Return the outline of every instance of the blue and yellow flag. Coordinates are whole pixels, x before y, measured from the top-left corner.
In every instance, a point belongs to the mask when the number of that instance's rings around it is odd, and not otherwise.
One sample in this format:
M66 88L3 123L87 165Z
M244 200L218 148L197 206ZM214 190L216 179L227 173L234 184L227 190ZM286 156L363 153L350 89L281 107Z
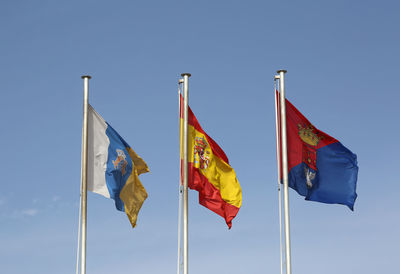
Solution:
M89 105L88 122L88 190L102 195L115 201L116 208L121 211L125 211L131 223L132 227L136 226L137 217L140 209L144 201L148 195L145 189L141 183L138 176L149 171L147 164L133 150L113 128Z

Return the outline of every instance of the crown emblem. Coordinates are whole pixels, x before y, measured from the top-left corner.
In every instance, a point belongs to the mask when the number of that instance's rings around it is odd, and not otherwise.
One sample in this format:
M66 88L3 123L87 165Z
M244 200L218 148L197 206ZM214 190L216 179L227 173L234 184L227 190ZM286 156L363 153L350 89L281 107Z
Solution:
M199 148L203 149L204 150L207 146L208 145L205 139L200 137L195 137L196 146Z
M315 129L311 124L306 127L305 125L303 128L301 124L298 124L298 129L299 129L298 133L301 139L306 143L312 146L317 146L320 140L324 138L322 136L318 136L318 134L314 132L314 128Z

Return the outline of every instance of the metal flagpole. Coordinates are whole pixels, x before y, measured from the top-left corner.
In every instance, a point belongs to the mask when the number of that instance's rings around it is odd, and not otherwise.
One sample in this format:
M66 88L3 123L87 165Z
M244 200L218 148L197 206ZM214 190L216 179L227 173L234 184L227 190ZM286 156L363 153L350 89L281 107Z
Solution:
M188 274L188 103L189 95L188 97L189 89L189 77L192 75L189 73L180 74L182 75L184 82L184 93L183 116L183 274Z
M275 106L275 111L276 133L276 146L277 164L278 186L278 193L279 213L279 217L280 251L280 266L281 274L283 274L283 257L282 250L283 252L282 243L282 203L281 180L281 165L280 136L280 123L278 117L279 117L279 113L280 107L279 109L278 102L279 98L276 91L277 90L276 86L276 82L279 78L279 76L275 76L274 79L274 84Z
M182 198L183 188L181 178L181 171L180 169L179 176L179 195L178 216L178 243L177 270L177 274L180 274L180 268L181 262L180 264L181 252L181 243L182 215ZM178 109L179 125L179 165L181 169L182 167L181 163L182 145L182 121L180 116L181 114L181 98L180 100L181 94L181 84L183 84L183 79L179 79L178 88L178 103L179 105Z
M84 82L84 87L83 110L83 123L82 146L83 144L82 153L82 176L81 187L82 185L81 194L81 235L81 270L80 274L86 274L86 247L87 225L87 170L88 148L88 104L89 82L90 76L85 75L81 77Z
M291 274L291 259L290 236L290 230L289 207L288 180L288 170L287 147L287 142L286 119L285 96L285 83L284 79L286 70L278 70L280 82L280 100L281 134L282 156L283 190L284 217L285 229L284 228L285 235L285 242L286 264L286 274Z

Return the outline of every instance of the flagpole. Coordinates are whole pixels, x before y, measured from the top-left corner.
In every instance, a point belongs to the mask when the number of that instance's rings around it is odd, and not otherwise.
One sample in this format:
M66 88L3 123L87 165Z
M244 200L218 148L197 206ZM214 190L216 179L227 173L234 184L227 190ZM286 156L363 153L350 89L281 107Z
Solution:
M278 70L277 73L279 74L280 84L280 102L281 132L282 158L283 192L284 216L285 230L284 228L285 236L285 242L286 264L286 274L291 274L291 258L290 235L290 229L289 206L288 181L288 170L287 147L287 142L286 119L285 96L285 83L284 79L286 70Z
M189 88L189 77L192 75L189 73L182 73L181 75L184 81L184 94L183 117L183 274L188 274L188 102L189 96L188 98Z
M80 274L86 274L86 252L87 220L87 170L88 148L88 105L89 83L89 79L91 79L91 76L85 75L81 77L84 82L83 110L83 120L82 143L82 165L81 198L81 235L81 270Z
M181 179L182 173L181 175L181 170L179 170L179 189L178 216L178 244L177 265L177 274L181 274L180 270L181 248L181 241L182 237L181 233L182 227L182 200L183 188ZM181 106L182 108L181 99L181 84L183 84L183 79L179 79L178 86L178 106L179 128L179 165L181 169L182 167L181 159L182 151L182 135L182 131Z
M280 136L280 126L279 111L280 109L278 103L279 97L277 93L276 81L279 80L279 76L276 75L274 78L275 111L276 133L276 150L277 160L278 194L278 199L279 207L278 205L279 213L279 223L280 245L280 266L281 274L283 274L283 257L282 250L283 252L282 243L282 203L281 180L281 154L280 147L281 149L280 141L281 143Z

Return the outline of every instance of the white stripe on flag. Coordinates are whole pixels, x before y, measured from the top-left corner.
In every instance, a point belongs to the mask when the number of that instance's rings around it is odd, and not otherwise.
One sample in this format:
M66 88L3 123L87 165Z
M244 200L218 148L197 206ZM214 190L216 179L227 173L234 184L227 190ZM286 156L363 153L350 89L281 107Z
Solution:
M106 184L105 173L107 168L108 150L109 145L110 141L106 133L107 125L103 118L89 105L88 112L88 175L87 173L88 183L87 181L88 190L102 195L110 199L110 195Z

